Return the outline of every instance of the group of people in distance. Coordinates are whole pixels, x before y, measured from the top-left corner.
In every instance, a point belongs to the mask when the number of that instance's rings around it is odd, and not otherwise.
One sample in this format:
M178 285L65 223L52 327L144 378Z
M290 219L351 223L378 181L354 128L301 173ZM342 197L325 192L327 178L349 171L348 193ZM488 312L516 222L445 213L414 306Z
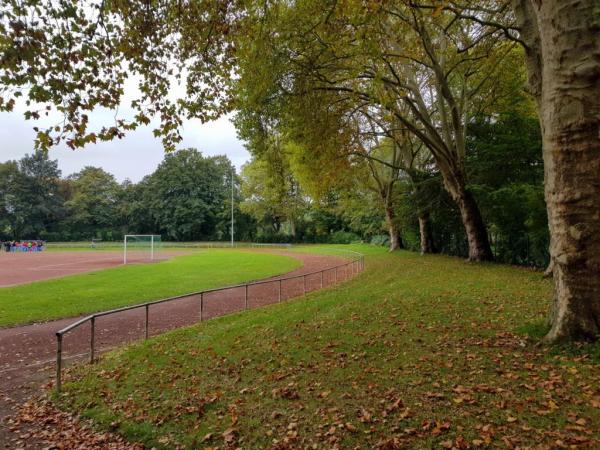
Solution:
M1 244L5 252L42 252L45 248L45 241L39 240L23 240L21 241L17 240L12 241L6 241Z

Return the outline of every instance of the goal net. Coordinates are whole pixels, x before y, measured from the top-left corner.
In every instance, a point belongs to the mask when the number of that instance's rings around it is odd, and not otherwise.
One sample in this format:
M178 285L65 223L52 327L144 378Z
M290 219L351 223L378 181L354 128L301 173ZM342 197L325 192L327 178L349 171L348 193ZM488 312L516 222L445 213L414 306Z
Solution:
M161 235L124 235L124 250L123 263L125 264L133 262L145 262L157 259L161 244Z

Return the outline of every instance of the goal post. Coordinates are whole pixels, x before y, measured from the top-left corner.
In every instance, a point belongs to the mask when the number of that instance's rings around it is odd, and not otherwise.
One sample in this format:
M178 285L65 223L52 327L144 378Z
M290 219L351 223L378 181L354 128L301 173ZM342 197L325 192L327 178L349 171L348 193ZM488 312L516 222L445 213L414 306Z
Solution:
M157 251L160 247L161 241L161 236L148 234L149 235L125 235L123 245L123 265L133 260L138 261L151 261L155 260Z

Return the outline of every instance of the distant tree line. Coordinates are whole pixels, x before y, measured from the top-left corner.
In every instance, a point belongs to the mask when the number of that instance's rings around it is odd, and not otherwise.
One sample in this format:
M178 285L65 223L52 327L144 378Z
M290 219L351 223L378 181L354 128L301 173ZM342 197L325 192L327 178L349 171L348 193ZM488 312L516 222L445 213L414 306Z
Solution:
M18 160L0 163L0 240L27 239L43 239L49 241L80 241L95 238L107 241L120 240L124 234L161 234L164 240L181 241L217 241L230 239L232 173L234 185L234 236L236 241L281 242L326 242L347 243L361 238L358 234L349 232L350 226L331 209L311 205L310 200L298 191L297 206L297 217L281 211L276 198L268 198L273 214L255 208L254 200L268 194L266 190L249 194L250 186L240 186L240 182L252 183L238 177L229 159L224 156L205 157L196 149L183 149L166 155L164 160L155 171L137 183L126 180L119 184L114 176L101 168L89 166L74 174L63 178L56 160L50 159L47 152L37 151ZM250 164L244 173L252 170Z
M157 233L169 240L220 240L229 238L232 174L235 168L225 156L206 157L196 150L188 149L168 154L156 170L138 183L116 181L113 175L98 167L88 167L63 179L56 160L50 160L46 152L38 151L19 160L0 163L0 238L5 239L38 238L53 241L85 240L93 238L117 240L127 233ZM239 239L248 239L254 228L253 220L238 210L239 196L235 200L237 220L236 233Z

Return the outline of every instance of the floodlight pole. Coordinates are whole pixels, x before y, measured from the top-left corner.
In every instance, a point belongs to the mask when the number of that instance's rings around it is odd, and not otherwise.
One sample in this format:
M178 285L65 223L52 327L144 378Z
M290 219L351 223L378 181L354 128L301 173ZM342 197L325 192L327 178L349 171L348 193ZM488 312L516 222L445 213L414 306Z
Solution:
M232 170L231 175L231 246L233 249L234 245L234 170Z
M152 235L151 238L151 259L153 262L154 258L154 235Z

